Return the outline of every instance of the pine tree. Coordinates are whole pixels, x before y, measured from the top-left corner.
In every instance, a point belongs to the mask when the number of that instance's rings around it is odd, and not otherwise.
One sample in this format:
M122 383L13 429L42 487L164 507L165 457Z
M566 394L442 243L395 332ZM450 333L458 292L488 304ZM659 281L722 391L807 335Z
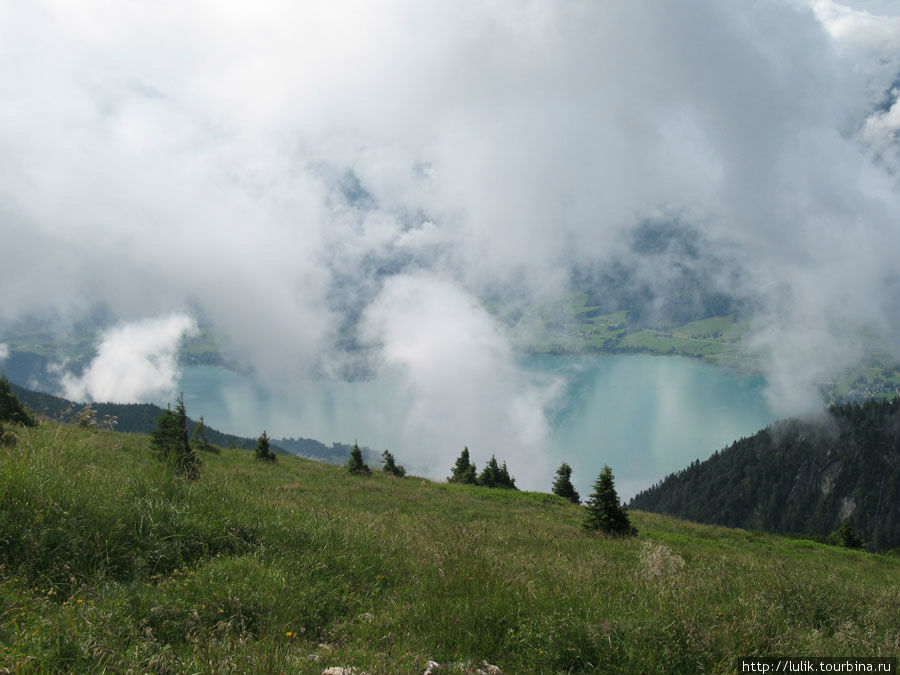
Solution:
M477 483L477 471L475 463L471 463L468 467L464 474L462 482L463 484L476 485Z
M478 486L493 488L498 486L500 479L500 468L494 455L491 458L478 477L477 482Z
M191 439L191 444L195 450L210 452L218 452L209 441L207 437L205 424L203 416L201 414L199 421L195 424Z
M353 474L358 475L371 475L371 470L370 469L363 460L362 454L357 442L354 442L354 445L351 451L350 457L346 465L347 469Z
M406 471L404 467L396 465L395 460L391 452L387 449L382 453L383 471L396 477L405 477Z
M27 408L22 404L11 390L10 384L5 373L0 372L0 421L7 421L15 425L20 425L28 427L32 427L36 426L36 422L33 416Z
M470 462L470 457L468 448L464 447L452 470L452 474L447 480L450 482L465 484L476 484L476 469L474 464Z
M853 549L861 549L863 545L862 541L857 535L850 524L849 519L845 519L837 532L837 538L841 546Z
M499 470L497 487L508 489L517 490L514 478L510 476L505 460Z
M606 465L594 484L594 491L586 503L587 515L583 526L590 530L600 530L605 533L617 536L632 536L636 534L636 530L631 524L625 511L621 506L614 485L614 480L611 468Z
M576 504L580 504L580 495L574 487L571 481L572 468L567 463L563 463L557 470L555 479L552 488L552 493L569 500Z
M151 445L154 449L159 459L162 461L168 460L177 438L177 423L170 405L163 411L157 419L156 429L151 433Z
M201 463L188 440L187 417L182 394L176 401L176 407L174 411L169 408L161 414L157 420L157 427L151 437L151 443L160 459L171 463L179 475L190 480L199 479L199 470Z
M276 455L271 451L268 437L266 431L264 431L258 440L255 452L256 459L268 462L276 462Z

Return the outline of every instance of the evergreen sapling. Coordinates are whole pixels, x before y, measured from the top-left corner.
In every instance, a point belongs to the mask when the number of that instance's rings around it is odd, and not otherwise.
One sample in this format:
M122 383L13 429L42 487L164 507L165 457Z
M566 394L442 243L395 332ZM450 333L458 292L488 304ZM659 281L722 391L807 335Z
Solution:
M257 445L255 451L255 456L257 460L269 462L276 462L276 455L271 451L268 437L265 430L258 439Z
M199 421L196 423L192 434L191 443L195 450L210 452L219 452L209 441L206 434L204 418L201 414Z
M365 475L367 476L371 474L371 469L367 466L363 460L362 454L357 442L354 442L354 445L351 451L349 459L346 466L350 473L356 475Z
M580 504L580 495L574 487L571 481L572 468L567 463L563 463L557 470L555 479L552 488L552 493L569 500L576 504Z
M494 455L492 455L490 460L485 466L478 478L477 483L480 486L492 488L498 487L501 478L500 473L500 468Z
M618 536L634 536L637 532L630 522L626 512L621 506L614 485L614 480L611 468L606 465L594 484L594 491L586 502L587 514L584 524L585 528L591 530L599 530L607 534Z
M188 439L187 422L187 417L182 394L176 401L176 407L174 411L169 408L161 414L157 420L157 427L151 436L151 444L160 460L171 463L177 474L189 480L194 480L199 478L200 461L190 444Z
M386 449L382 454L383 468L384 472L397 477L405 477L406 471L404 467L396 465L395 459L390 451Z
M468 448L464 447L452 470L452 474L447 480L450 482L465 484L474 484L477 482L476 477L476 468L474 464L470 462L470 457Z

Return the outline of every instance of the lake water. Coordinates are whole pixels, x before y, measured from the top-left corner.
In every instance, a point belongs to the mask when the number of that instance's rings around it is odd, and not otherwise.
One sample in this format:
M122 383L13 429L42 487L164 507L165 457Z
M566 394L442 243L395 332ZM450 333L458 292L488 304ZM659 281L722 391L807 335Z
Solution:
M620 497L627 499L659 478L762 428L776 419L763 398L764 378L741 374L696 360L673 356L627 355L555 356L530 356L519 363L519 369L536 382L555 382L554 395L542 404L544 433L527 454L517 455L514 448L491 447L501 461L506 459L521 488L549 491L554 469L564 460L573 467L573 480L584 498L605 463L613 467ZM180 383L191 416L203 414L208 424L223 431L254 437L266 429L271 437L302 436L326 443L359 441L375 450L390 448L400 461L417 474L445 478L464 443L471 445L472 441L451 439L438 453L435 449L448 433L443 429L430 438L427 431L409 434L408 414L415 401L402 379L387 374L368 381L322 381L277 394L263 389L246 376L213 367L192 367L184 370ZM479 469L487 458L471 448Z

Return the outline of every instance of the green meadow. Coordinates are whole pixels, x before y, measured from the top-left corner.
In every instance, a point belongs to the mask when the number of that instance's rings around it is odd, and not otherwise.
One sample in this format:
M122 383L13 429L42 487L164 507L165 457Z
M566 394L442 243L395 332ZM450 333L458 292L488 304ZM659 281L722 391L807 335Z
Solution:
M256 461L249 450L202 454L201 479L192 483L176 478L151 454L148 436L44 423L33 429L15 429L17 444L0 447L0 672L317 673L330 666L354 667L369 673L421 673L430 659L442 663L446 673L472 673L484 660L508 673L633 672L734 672L738 656L900 656L900 559L753 532L698 525L648 513L631 512L637 538L608 538L582 529L583 509L552 495L452 485L415 477L353 476L342 468L286 456L273 464Z

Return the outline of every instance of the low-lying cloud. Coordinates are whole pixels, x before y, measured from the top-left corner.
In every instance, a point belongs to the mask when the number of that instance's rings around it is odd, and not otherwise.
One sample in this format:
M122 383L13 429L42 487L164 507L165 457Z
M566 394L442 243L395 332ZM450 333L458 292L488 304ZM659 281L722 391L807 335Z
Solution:
M182 314L175 314L161 318L143 320L119 325L104 332L95 357L80 376L63 371L61 381L64 396L72 400L122 403L133 402L157 402L173 398L178 379L177 351L182 339L195 333L197 329L194 319Z
M525 457L538 457L552 383L530 383L511 355L511 344L527 344L533 312L514 325L497 322L483 306L527 308L563 297L572 289L572 269L615 260L631 267L635 278L664 296L678 256L658 256L658 268L632 257L628 232L666 213L695 228L721 265L709 284L755 310L750 346L764 363L773 408L784 414L818 405L817 385L859 359L872 341L899 356L896 253L900 248L897 124L900 21L869 2L870 13L828 0L667 3L496 2L467 4L339 1L326 2L143 4L9 2L0 7L0 82L7 93L0 115L0 231L6 250L0 323L33 313L75 322L99 302L128 325L105 334L98 358L82 375L64 380L67 394L137 401L171 389L170 342L187 330L185 322L136 323L189 308L221 338L229 358L249 367L265 386L304 389L314 378L385 373L402 378L397 400L415 391L415 403L393 425L402 434L432 436L441 456L462 444L453 426L463 417L484 442L514 427Z
M447 458L459 453L463 441L485 462L489 452L504 455L514 449L513 464L527 483L547 475L551 459L544 455L550 431L543 412L554 392L554 382L538 382L528 377L518 366L507 339L479 301L454 284L427 274L393 276L366 312L362 322L363 339L377 347L380 358L378 369L384 376L402 383L410 406L400 426L394 429L395 441L402 448L417 448L415 461L423 467L437 467L446 472Z

